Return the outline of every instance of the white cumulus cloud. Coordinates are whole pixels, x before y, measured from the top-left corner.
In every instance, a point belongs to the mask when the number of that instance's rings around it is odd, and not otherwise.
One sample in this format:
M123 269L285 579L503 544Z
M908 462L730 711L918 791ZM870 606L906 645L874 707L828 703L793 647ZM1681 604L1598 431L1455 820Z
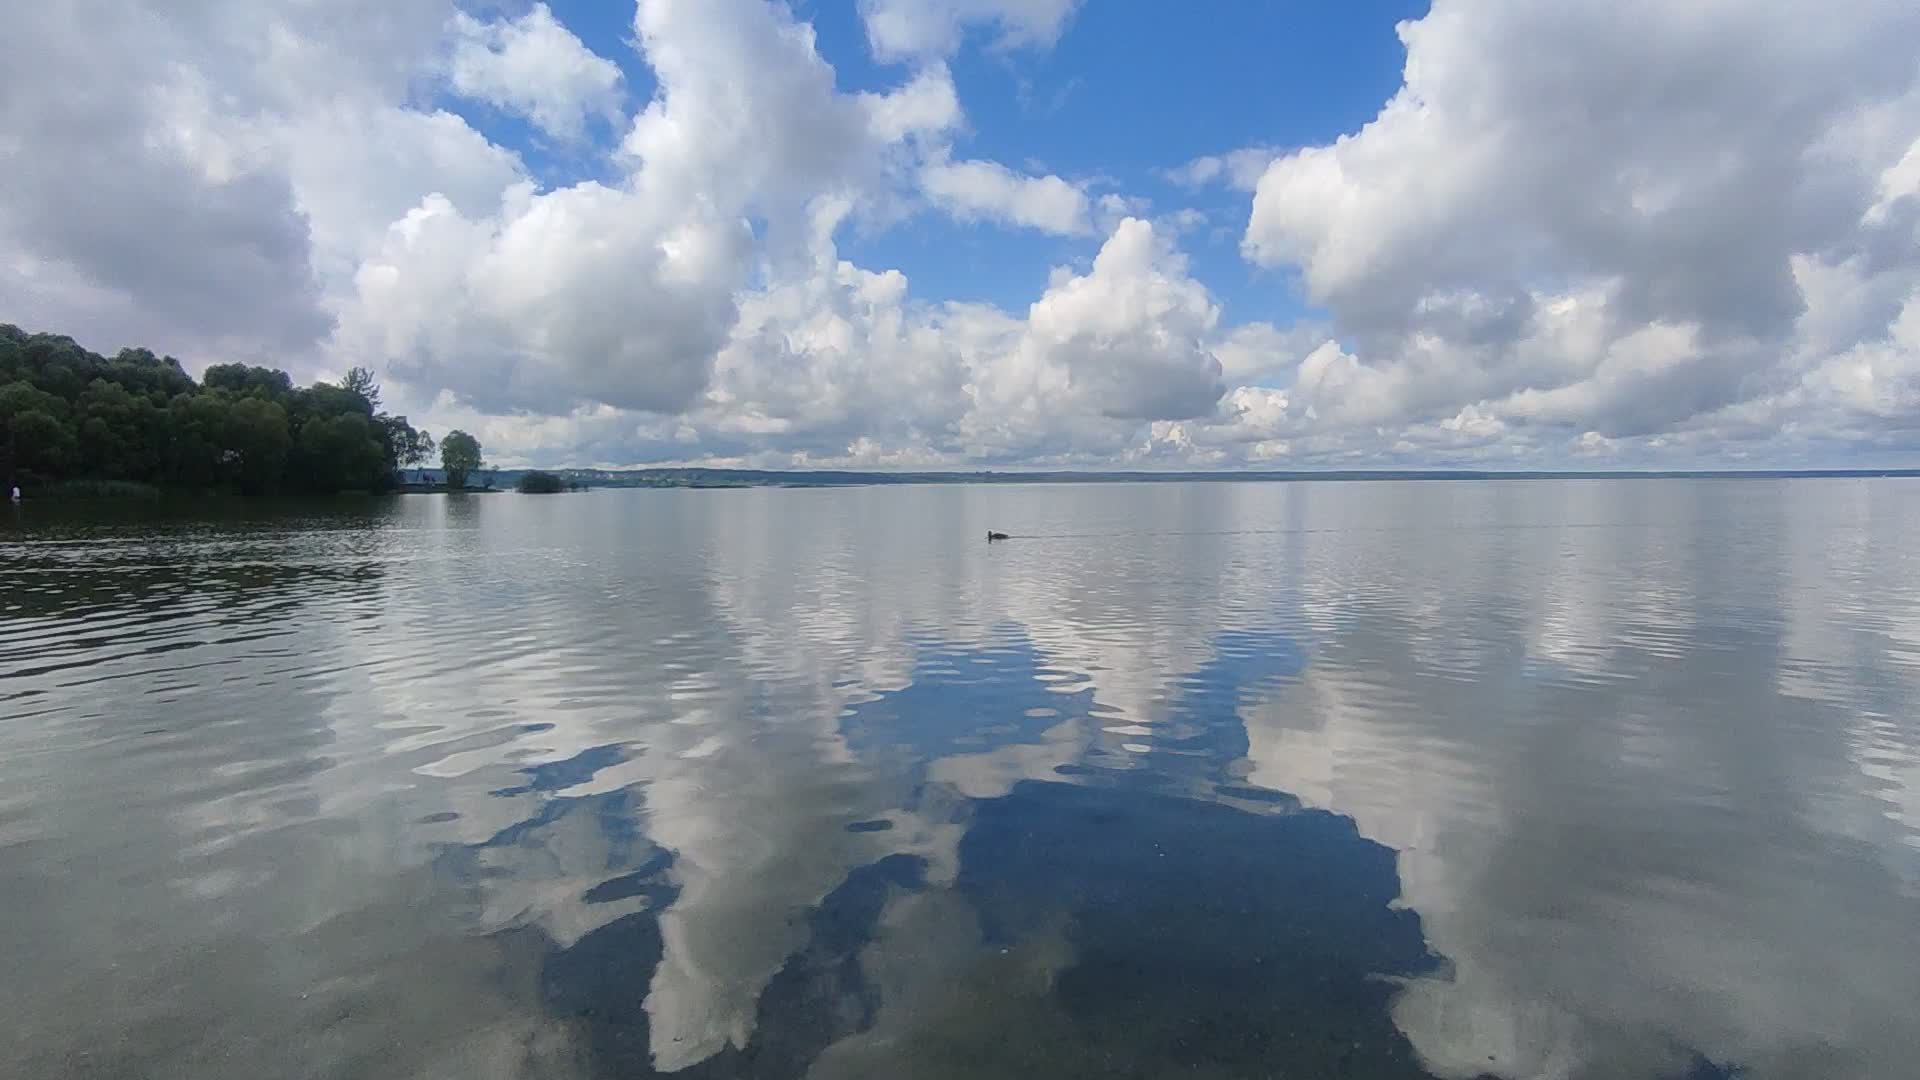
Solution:
M1197 188L1218 183L1239 191L1253 192L1271 163L1280 156L1279 152L1263 147L1246 147L1215 155L1204 155L1177 167L1163 171L1163 177L1182 187Z
M963 34L970 24L993 28L999 47L1048 46L1057 40L1080 0L860 0L859 6L873 51L884 60L949 55L959 47Z
M1136 187L1154 174L1109 175L1074 153L1071 177L1008 156L1018 141L986 143L955 79L964 47L1044 49L1074 29L1072 0L866 0L857 9L879 72L857 86L825 60L806 7L769 0L638 0L625 56L598 55L547 6L459 9L449 0L89 1L28 7L9 23L11 63L0 67L0 320L73 333L94 348L146 344L196 361L272 361L302 377L368 363L388 379L388 400L433 426L467 425L501 462L1323 465L1530 464L1889 463L1920 447L1920 72L1920 9L1890 0L1672 5L1443 0L1399 30L1408 50L1402 85L1366 125L1317 146L1220 152L1157 174L1162 182L1249 192L1240 247L1254 273L1216 292L1222 204L1153 206ZM950 276L891 264L866 242L896 229L957 244L955 266L996 302L953 301ZM1267 300L1290 295L1308 314L1273 320Z
M621 76L618 66L588 49L577 36L559 22L542 2L519 18L482 22L463 12L455 16L448 79L459 94L488 102L527 119L551 136L569 140L582 138L588 118L599 117L611 121L620 116Z
M1360 132L1278 158L1257 181L1244 252L1259 265L1296 270L1307 293L1359 349L1351 375L1382 407L1346 411L1374 423L1433 423L1470 406L1556 441L1587 431L1626 438L1718 430L1852 349L1876 350L1875 371L1901 370L1891 322L1918 279L1907 161L1920 130L1919 66L1908 43L1920 35L1920 9L1900 2L1653 5L1440 2L1427 17L1400 27L1408 52L1404 86ZM1876 298L1836 338L1832 308L1809 292L1809 278L1851 274L1848 296Z
M920 173L920 184L934 203L962 221L994 220L1065 236L1090 231L1090 203L1083 189L1057 176L1025 176L990 161L930 162Z

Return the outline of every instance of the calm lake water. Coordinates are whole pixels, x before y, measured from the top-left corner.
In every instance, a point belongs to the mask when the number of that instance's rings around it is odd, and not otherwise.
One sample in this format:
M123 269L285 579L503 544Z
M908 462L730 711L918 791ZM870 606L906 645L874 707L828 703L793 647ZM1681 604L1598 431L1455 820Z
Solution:
M0 511L0 1074L22 1077L1001 1077L1898 1078L1920 1065L1920 481L1681 481L921 487L654 492Z

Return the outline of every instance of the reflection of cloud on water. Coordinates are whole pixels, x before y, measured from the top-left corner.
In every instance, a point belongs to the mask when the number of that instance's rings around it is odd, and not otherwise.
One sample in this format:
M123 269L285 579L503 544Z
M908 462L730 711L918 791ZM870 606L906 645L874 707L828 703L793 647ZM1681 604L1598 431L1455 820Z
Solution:
M686 1080L752 1077L762 1080L798 1080L832 1041L871 1025L880 1000L861 956L885 911L902 897L918 894L923 887L921 862L908 856L890 856L855 868L800 921L797 946L768 980L753 1009L756 1021L747 1036L685 1066L664 1064L656 1046L673 1038L651 1025L657 1019L635 990L663 960L665 945L657 923L640 914L611 922L567 947L531 935L531 948L538 951L538 997L554 1016L570 1026L584 1053L576 1065L584 1075L640 1078L663 1075L661 1067ZM503 938L523 936L511 930Z
M1888 865L1920 885L1920 862L1911 857L1920 847L1920 733L1913 724L1913 704L1920 687L1920 566L1908 555L1913 531L1920 528L1920 514L1898 503L1891 510L1860 486L1836 488L1829 517L1811 520L1801 515L1785 515L1778 592L1782 634L1776 680L1780 692L1848 712L1848 756L1878 802L1830 800L1823 807L1826 826L1846 836L1881 842L1891 830L1905 850Z
M1300 1075L1423 1076L1385 1011L1395 981L1430 965L1415 915L1391 905L1397 889L1391 852L1358 838L1348 820L1323 813L1255 814L1209 803L1110 787L1024 782L1002 797L974 804L951 888L927 881L923 861L896 854L853 869L801 921L795 945L766 979L745 1034L692 1063L663 1058L660 1014L634 990L666 960L664 937L645 913L615 920L566 946L540 944L540 996L591 1056L584 1069L594 1075L715 1077L861 1077L1023 1075L1233 1075L1280 1066Z
M1039 1068L1053 1034L1038 1021L1052 1015L1048 1000L1057 974L1074 956L1060 924L1037 928L1019 939L983 949L977 912L964 896L943 890L902 897L892 904L859 961L875 988L878 1007L869 1024L828 1046L808 1074L821 1080L890 1079L902 1075L902 1061L918 1062L913 1076L938 1077L935 1053L960 1047L979 1047L981 1056L994 1055L1003 1060L1002 1076L1062 1075ZM992 1072L976 1057L972 1076ZM947 1068L966 1076L964 1064Z
M1907 834L1863 825L1889 795L1853 773L1877 694L1914 699L1915 683L1877 651L1842 654L1819 624L1854 601L1804 574L1812 563L1754 546L1733 491L1658 538L1622 529L1570 534L1571 560L1550 545L1505 566L1508 583L1459 616L1455 632L1482 644L1469 667L1416 646L1426 614L1400 611L1392 600L1321 600L1314 663L1277 700L1246 711L1254 781L1354 817L1362 833L1397 848L1406 902L1423 916L1433 948L1451 961L1445 974L1414 981L1394 1014L1428 1065L1443 1076L1568 1077L1722 1075L1714 1060L1752 1077L1873 1077L1899 1074L1915 1050L1905 1015L1920 986L1909 959L1920 946L1920 894L1890 874L1911 863ZM1550 597L1573 593L1608 610L1583 619L1613 628L1598 682ZM1361 580L1397 574L1398 553L1345 552ZM1822 684L1775 682L1774 673L1824 652ZM1609 582L1604 592L1566 581L1569 571ZM1504 557L1468 546L1453 556L1476 563ZM1786 630L1757 613L1788 611ZM1562 662L1529 668L1528 654ZM1794 619L1802 604L1821 619Z
M883 1003L873 1027L830 1048L814 1072L824 1078L889 1077L910 1061L914 1076L1245 1075L1283 1069L1289 1075L1422 1076L1385 1012L1395 976L1415 972L1430 964L1414 914L1389 907L1397 890L1391 852L1359 839L1347 820L1323 813L1260 815L1205 802L1108 787L1029 782L974 808L954 893L909 900L893 913L868 953Z
M864 790L825 767L795 768L770 748L736 743L690 767L656 778L648 788L650 812L646 828L655 841L675 853L675 877L681 888L679 899L660 916L664 953L646 996L657 1064L675 1070L705 1059L728 1045L743 1046L751 1034L757 1001L767 981L801 942L804 925L800 917L843 881L848 870L882 854L889 834L848 833L844 825L879 812Z
M958 795L974 799L1001 796L1019 780L1051 776L1055 768L1085 754L1093 694L1083 687L1068 693L1045 679L1044 658L1023 633L1013 627L999 627L991 641L974 648L932 643L920 650L908 685L847 708L840 719L846 745L859 760L903 776L951 786ZM916 804L927 796L923 788L912 798ZM952 864L951 857L935 861Z
M963 1076L959 1047L986 1054L1003 1073L1251 1071L1253 1061L1419 1075L1407 1048L1444 1076L1714 1075L1705 1059L1746 1065L1748 1077L1897 1075L1915 983L1916 665L1910 652L1920 566L1892 558L1914 515L1876 498L1827 508L1678 485L1263 487L617 494L569 502L567 520L519 519L507 496L366 558L402 560L335 597L301 584L314 615L281 639L199 646L186 657L265 656L245 681L166 691L226 731L170 732L147 745L100 724L114 687L75 690L46 735L107 748L67 782L143 812L85 822L44 757L0 763L50 794L5 824L17 844L46 839L55 808L72 848L165 880L125 908L16 889L74 964L16 1012L42 1047L83 1041L85 1002L125 984L140 1022L234 1041L234 1069L274 1062L271 1040L310 1029L334 1032L318 1059L352 1062L402 1021L424 1041L391 1069L769 1076L889 1076L907 1059ZM232 983L169 1004L188 968L160 958L103 975L121 937L177 939ZM1321 972L1352 993L1338 1009L1299 998L1298 973ZM1037 535L987 549L972 524L983 518ZM160 1049L178 1075L208 1062ZM1324 1042L1291 1044L1275 1016ZM147 702L126 717L165 726Z
M1019 780L1047 777L1098 742L1122 757L1121 740L1098 729L1164 717L1182 692L1171 683L1211 655L1219 605L1191 602L1206 579L1150 583L1137 568L1074 560L1045 575L1008 561L1046 557L1042 545L986 551L965 515L953 516L967 499L896 490L825 501L816 493L743 493L711 535L708 587L714 610L732 635L736 664L756 685L752 723L720 734L735 741L711 756L661 769L648 781L649 834L676 853L683 893L663 917L665 953L648 1002L662 1065L687 1064L752 1037L754 996L796 942L791 913L819 900L860 859L888 850L925 858L932 881L951 880L962 822L925 784L973 798L1004 795ZM785 785L814 782L835 767L848 770L839 799L799 797ZM844 834L847 821L884 814L895 828L863 839ZM1221 538L1175 538L1158 541L1217 553ZM925 504L927 516L899 507L901 500ZM754 760L764 771L727 772ZM1142 584L1159 594L1142 604ZM1214 560L1194 557L1210 576ZM1126 548L1093 548L1123 557Z
M531 819L513 824L478 845L443 847L439 865L442 872L470 885L477 905L472 918L483 929L539 925L551 939L568 944L618 917L661 906L672 897L671 856L638 830L642 815L637 792L615 791L597 795L565 795L547 799Z
M20 1076L250 1077L371 1068L390 1076L521 1074L531 1059L558 1066L569 1051L542 1015L502 990L500 973L513 962L495 944L471 938L463 919L465 894L433 872L428 851L403 839L414 824L390 783L335 727L351 692L352 628L382 607L384 536L373 522L344 542L326 530L212 530L183 544L156 542L138 569L97 567L95 584L157 605L151 626L121 602L111 634L129 643L123 658L46 676L59 712L37 725L0 724L0 788L34 792L21 832L29 845L5 850L0 876L11 933L0 931L0 1057Z
M1244 755L1244 736L1233 712L1297 671L1301 655L1283 632L1219 634L1224 611L1269 612L1274 604L1255 569L1221 567L1235 540L1214 536L1165 537L1152 555L1196 568L1184 581L1142 581L1138 567L1077 560L1044 575L955 552L958 578L925 574L922 555L882 553L859 579L837 564L837 549L854 546L841 524L789 525L779 542L730 520L715 525L699 592L671 611L609 611L621 631L688 658L689 669L645 656L660 672L642 680L674 688L661 700L632 702L625 722L606 707L560 708L576 691L497 668L476 683L516 721L554 725L491 745L440 753L470 792L475 774L521 753L520 772L580 759L594 765L544 795L500 784L487 807L465 807L456 828L531 798L571 799L631 782L645 791L645 805L628 808L636 827L672 857L673 900L656 913L588 903L582 898L625 862L570 836L595 819L583 810L531 829L524 845L489 850L497 872L478 879L488 925L535 925L558 946L580 949L628 920L658 920L659 958L642 989L652 1061L660 1069L702 1068L751 1050L760 1036L766 996L807 936L800 914L815 908L858 868L890 853L912 853L935 885L955 880L969 799L1008 798L1022 780L1055 779L1060 766L1086 761L1205 798L1240 781L1227 770ZM517 634L564 653L573 637L566 622L534 623L549 607L531 596ZM713 624L715 615L729 638L674 647L673 625ZM858 820L885 820L886 832L850 833L844 827ZM923 625L960 627L960 638L928 638ZM1109 733L1138 724L1147 734Z

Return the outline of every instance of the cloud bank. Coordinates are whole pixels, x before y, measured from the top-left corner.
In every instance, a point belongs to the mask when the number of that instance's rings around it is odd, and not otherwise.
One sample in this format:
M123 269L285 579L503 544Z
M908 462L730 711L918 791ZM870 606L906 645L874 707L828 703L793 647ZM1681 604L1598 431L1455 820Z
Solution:
M1379 466L1592 467L1910 463L1920 446L1920 60L1920 11L1903 2L1620 4L1439 3L1402 27L1404 83L1369 123L1326 144L1277 149L1263 142L1139 174L1079 177L969 153L975 126L947 64L964 49L1036 56L1074 32L1074 0L862 0L865 46L891 85L849 90L797 9L769 0L640 0L625 56L600 55L546 7L462 10L443 0L332 4L88 0L32 7L12 19L13 61L0 71L0 320L74 333L94 347L144 343L196 360L269 360L308 374L372 365L415 416L476 430L501 462L595 464L716 461L769 465ZM926 294L897 268L847 258L846 239L931 223L1014 253L1060 244L1044 286L1024 308ZM1241 200L1240 250L1257 284L1308 312L1285 324L1239 320L1179 248L1192 211L1152 204L1142 191L1223 188ZM556 174L553 153L587 164ZM522 124L524 143L488 116Z

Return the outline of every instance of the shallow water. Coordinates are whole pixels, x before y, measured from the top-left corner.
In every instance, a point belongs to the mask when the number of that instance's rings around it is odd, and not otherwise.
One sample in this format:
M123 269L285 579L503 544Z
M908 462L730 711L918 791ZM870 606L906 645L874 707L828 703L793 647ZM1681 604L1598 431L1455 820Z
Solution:
M921 487L649 492L0 511L0 1074L27 1077L586 1077L678 1072L690 1077L1905 1077L1920 1049L1920 480L1673 481Z

